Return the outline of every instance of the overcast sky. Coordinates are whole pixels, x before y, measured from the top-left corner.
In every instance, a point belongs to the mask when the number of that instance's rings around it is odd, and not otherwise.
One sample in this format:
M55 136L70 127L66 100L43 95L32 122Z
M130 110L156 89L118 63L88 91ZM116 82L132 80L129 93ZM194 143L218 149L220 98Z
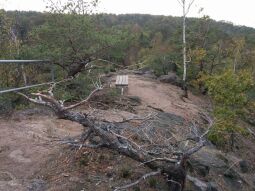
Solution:
M212 18L216 20L223 20L232 22L237 25L244 25L249 26L255 28L255 0L196 0L188 16L199 17L198 11L202 6L204 9L203 14L209 15ZM100 12L113 13L119 14L124 13L142 13L158 15L164 15L181 16L181 8L176 0L100 0L100 7L98 8ZM0 0L0 8L3 8L7 10L27 10L44 11L45 7L44 0Z

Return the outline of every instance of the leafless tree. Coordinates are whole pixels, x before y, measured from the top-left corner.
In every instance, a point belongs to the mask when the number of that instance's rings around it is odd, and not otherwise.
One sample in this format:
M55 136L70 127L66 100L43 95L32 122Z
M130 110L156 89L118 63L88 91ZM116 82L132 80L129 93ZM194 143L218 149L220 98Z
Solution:
M186 0L177 0L181 6L182 7L183 15L183 21L182 25L183 31L183 88L184 94L183 92L183 97L188 97L187 84L186 85L187 75L187 63L191 61L189 60L187 60L187 56L186 37L186 19L187 15L189 12L191 7L195 0L191 0L188 4Z

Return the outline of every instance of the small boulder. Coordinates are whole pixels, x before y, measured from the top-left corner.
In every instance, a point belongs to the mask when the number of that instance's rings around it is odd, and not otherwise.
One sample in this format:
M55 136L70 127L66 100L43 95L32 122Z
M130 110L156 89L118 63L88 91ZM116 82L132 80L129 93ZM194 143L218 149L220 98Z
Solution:
M191 156L190 160L189 160L192 167L195 171L200 171L201 173L200 175L204 174L205 175L209 175L206 173L208 173L212 170L220 174L224 172L228 167L228 166L224 160L223 155L218 151L212 147L208 146L202 149L198 152Z
M156 79L156 77L153 71L148 68L143 68L139 70L134 72L134 74L139 75L141 75L148 78Z
M234 170L232 169L228 169L228 170L224 172L224 176L234 181L240 180L241 178L239 174Z
M96 145L101 143L101 138L98 136L93 136L90 140L91 143Z
M169 83L173 85L180 86L180 87L182 86L182 82L180 78L174 73L173 72L169 72L168 75L163 75L158 78L158 80L164 83Z
M156 79L156 77L153 71L148 71L144 72L143 76L148 78L155 79Z
M136 96L128 96L128 97L132 103L132 104L136 105L140 105L141 103L142 102L140 97Z
M187 175L186 187L185 190L192 191L207 191L208 186L207 185L206 183L202 181L197 178Z
M248 162L249 161L243 160L239 162L240 169L242 173L246 173L249 172L250 167L251 168Z
M198 162L194 161L191 165L193 166L191 168L195 169L195 170L198 174L199 175L203 177L206 177L209 173L210 167L206 165L201 164Z
M27 188L28 191L45 191L46 189L46 182L44 180L38 179L33 179L30 184Z
M208 187L206 191L218 191L219 190L217 184L213 182L209 182L207 185Z

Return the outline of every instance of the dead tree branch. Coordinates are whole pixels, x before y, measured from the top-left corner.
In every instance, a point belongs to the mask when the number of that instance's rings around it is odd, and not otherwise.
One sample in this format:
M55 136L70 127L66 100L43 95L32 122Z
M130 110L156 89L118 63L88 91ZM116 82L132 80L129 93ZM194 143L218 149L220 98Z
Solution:
M120 187L115 188L114 191L117 191L127 189L132 187L138 184L142 181L143 181L149 177L159 175L161 172L161 170L159 170L157 171L148 173L142 176L141 178L134 182L130 184Z
M97 92L103 89L101 88L103 87L98 86L100 87L98 87L91 92L87 98L81 101L80 102L73 105L67 106L69 107L65 107L62 109L66 110L69 110L79 106L89 101L90 98Z
M185 14L186 17L189 12L191 7L195 0L192 0L189 4Z

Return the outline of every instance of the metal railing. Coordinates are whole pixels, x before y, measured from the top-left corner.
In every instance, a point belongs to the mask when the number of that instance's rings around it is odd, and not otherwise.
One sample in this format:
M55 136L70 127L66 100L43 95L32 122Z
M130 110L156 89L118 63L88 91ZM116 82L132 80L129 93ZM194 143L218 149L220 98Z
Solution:
M48 63L51 61L47 60L0 60L0 64L13 64L11 63L20 64L24 64L39 63Z
M19 91L21 90L28 89L41 86L48 85L54 82L55 78L55 70L53 64L51 67L51 82L42 83L38 84L30 85L24 84L26 85L22 87L18 87L7 89L0 89L0 94L6 93ZM0 60L0 64L16 64L24 66L22 65L26 64L47 64L51 62L48 60Z

